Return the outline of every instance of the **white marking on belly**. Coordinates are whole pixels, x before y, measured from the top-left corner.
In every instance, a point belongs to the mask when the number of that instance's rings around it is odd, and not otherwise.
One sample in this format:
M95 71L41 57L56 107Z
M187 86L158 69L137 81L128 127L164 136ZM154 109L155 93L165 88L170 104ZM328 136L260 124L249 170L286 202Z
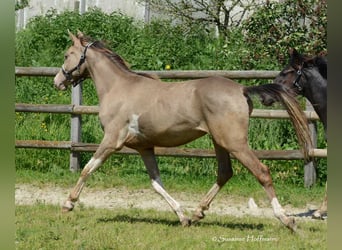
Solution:
M139 127L138 118L139 120L139 115L133 114L129 124L128 127L129 133L133 135L137 135L140 134Z

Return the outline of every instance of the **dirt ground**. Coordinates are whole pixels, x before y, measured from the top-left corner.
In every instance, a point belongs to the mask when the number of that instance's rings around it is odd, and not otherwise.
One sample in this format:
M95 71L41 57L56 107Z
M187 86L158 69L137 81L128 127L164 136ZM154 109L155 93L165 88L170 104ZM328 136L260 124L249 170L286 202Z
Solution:
M166 202L152 189L129 190L123 187L97 190L96 189L84 188L79 201L77 205L81 205L85 207L93 207L109 209L122 208L127 209L131 208L148 209L153 209L161 211L172 211ZM206 213L208 215L212 213L220 215L229 215L239 217L247 215L262 217L274 217L271 205L265 204L255 204L254 199L234 198L219 194L213 202L210 208ZM67 197L70 190L64 188L53 186L47 186L41 187L28 184L16 184L15 189L15 203L18 205L29 205L37 203L60 205L64 202ZM190 212L194 211L202 197L201 195L197 194L179 193L171 194L181 205L186 211ZM317 208L318 204L308 204L304 208L296 208L289 206L284 206L287 213L301 219L311 219L312 211Z

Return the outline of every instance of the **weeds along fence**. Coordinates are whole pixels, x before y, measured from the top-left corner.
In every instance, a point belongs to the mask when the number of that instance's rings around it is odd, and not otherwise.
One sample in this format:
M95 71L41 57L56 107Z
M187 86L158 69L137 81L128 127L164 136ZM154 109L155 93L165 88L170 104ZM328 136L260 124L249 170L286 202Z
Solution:
M85 106L81 104L82 96L82 87L79 85L72 89L72 96L71 104L64 105L44 104L31 104L15 103L15 112L53 113L68 114L71 116L71 124L70 141L54 141L32 140L15 140L15 148L65 149L70 151L70 171L77 171L80 167L80 152L95 152L99 144L93 144L81 142L81 115L93 115L98 114L99 106ZM280 71L214 71L216 70L204 71L190 70L188 71L138 71L145 73L154 74L163 79L191 79L200 78L217 75L233 79L273 79ZM214 150L183 148L161 148L159 147L155 150L157 155L166 156L191 157L215 157ZM255 150L256 155L261 159L288 160L303 159L303 155L300 150ZM47 67L16 67L15 70L16 77L33 76L54 76L58 72L59 68ZM287 119L289 116L285 110L274 110L254 109L251 116L255 118L276 119ZM316 176L314 163L310 162L305 165L304 177L306 186L310 186L315 182ZM319 119L309 102L307 102L307 108L304 113L311 122ZM327 157L327 149L318 149L316 148L310 151L310 156L321 158ZM125 147L117 154L137 154L134 150ZM316 128L312 123L310 126L314 145L317 140L316 135Z

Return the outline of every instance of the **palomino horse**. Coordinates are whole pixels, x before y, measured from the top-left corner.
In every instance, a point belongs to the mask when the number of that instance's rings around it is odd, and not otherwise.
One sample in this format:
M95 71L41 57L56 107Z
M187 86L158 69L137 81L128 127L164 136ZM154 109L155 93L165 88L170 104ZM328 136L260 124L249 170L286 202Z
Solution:
M275 216L290 229L295 230L295 223L294 219L286 215L276 196L269 170L265 165L260 162L248 145L247 139L249 116L252 111L252 102L249 95L254 94L266 93L285 105L295 126L299 139L306 156L311 145L307 121L296 99L287 93L281 85L272 84L250 87L245 87L223 77L212 77L169 84L165 83L149 75L136 73L130 70L119 55L105 47L101 41L95 41L79 32L77 37L70 33L73 44L66 52L63 66L54 79L54 85L61 90L65 90L69 84L77 85L88 73L94 82L99 99L99 118L104 131L104 136L97 150L82 171L79 180L62 207L62 211L71 211L76 203L88 177L112 154L125 146L135 149L140 154L145 165L155 191L163 197L178 216L182 225L186 226L201 219L216 195L223 186L233 175L230 154L236 157L258 180L265 189L274 211ZM192 220L186 217L181 206L164 188L161 179L154 152L154 146L169 147L182 145L202 136L208 133L212 135L218 163L218 174L216 182L204 197L195 211Z
M307 98L311 103L323 124L326 138L327 138L327 59L325 56L321 55L310 57L299 54L294 48L290 52L290 60L289 65L285 67L275 79L275 83L285 86L293 96L301 95ZM320 208L313 213L313 218L322 218L323 215L327 213L327 182L326 184L326 191L324 199Z

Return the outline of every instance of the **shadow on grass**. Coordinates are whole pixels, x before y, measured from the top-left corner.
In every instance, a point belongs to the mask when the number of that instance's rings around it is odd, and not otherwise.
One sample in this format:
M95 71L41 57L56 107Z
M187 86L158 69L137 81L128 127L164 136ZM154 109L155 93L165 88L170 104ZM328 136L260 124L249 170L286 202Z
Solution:
M313 209L311 209L305 212L293 214L288 214L291 216L296 217L305 218L307 217L312 218L314 213L317 210ZM327 219L327 213L324 213L320 219L323 220ZM316 220L318 219L314 219L312 220Z
M181 223L178 220L160 219L144 217L139 217L139 218L127 215L118 215L111 218L98 218L97 221L99 223L123 222L134 224L139 223L160 224L170 226L177 227L181 227ZM264 224L260 223L243 223L226 222L212 221L210 222L202 221L193 224L190 226L199 227L206 227L217 226L231 229L236 230L240 230L242 231L247 229L250 230L264 230Z

